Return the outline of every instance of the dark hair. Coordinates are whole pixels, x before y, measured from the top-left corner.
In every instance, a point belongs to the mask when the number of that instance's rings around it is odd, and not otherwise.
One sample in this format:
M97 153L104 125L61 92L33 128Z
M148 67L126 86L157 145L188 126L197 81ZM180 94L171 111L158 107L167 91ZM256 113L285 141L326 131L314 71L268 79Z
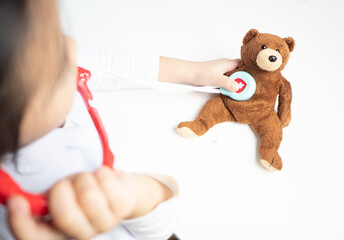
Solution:
M29 96L27 89L22 78L22 74L18 74L17 56L24 44L26 38L29 21L28 20L28 11L27 4L29 0L1 0L0 5L0 27L1 31L0 40L0 157L9 152L16 152L19 146L19 128Z

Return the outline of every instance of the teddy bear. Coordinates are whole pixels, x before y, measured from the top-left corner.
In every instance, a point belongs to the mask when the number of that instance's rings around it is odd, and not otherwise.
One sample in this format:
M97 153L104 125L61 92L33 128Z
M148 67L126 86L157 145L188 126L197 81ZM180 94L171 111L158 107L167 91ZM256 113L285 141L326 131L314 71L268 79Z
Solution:
M274 171L282 169L282 160L278 152L279 147L282 140L282 129L288 126L291 120L291 110L292 92L290 83L282 76L281 72L287 64L289 57L295 46L295 40L291 37L283 38L267 33L260 33L255 29L250 29L243 39L243 44L241 48L241 62L235 70L225 73L226 77L238 71L243 71L252 75L256 83L256 89L252 97L245 101L240 101L234 100L226 95L220 94L211 99L204 105L196 119L193 121L181 122L177 127L177 131L181 136L190 138L202 136L211 128L217 124L224 122L234 121L239 123L250 124L256 132L260 138L259 154L262 165L269 170ZM278 96L278 107L276 114L275 105Z

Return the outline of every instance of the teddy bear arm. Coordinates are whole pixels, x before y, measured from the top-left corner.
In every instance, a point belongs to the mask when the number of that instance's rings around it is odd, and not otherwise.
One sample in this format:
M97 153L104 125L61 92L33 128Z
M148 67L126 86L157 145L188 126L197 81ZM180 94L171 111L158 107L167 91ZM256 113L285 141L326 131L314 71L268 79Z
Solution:
M282 123L282 127L287 127L289 124L291 120L291 109L292 93L292 89L290 84L286 79L282 77L279 94L278 109L278 116Z

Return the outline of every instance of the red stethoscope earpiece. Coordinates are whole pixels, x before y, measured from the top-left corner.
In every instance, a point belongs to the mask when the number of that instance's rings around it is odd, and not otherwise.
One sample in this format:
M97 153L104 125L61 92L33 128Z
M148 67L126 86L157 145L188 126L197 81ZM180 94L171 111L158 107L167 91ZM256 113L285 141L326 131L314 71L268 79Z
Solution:
M90 79L91 75L90 71L80 67L78 67L77 82L77 87L79 92L83 99L89 113L97 130L99 136L101 141L103 153L103 165L113 168L114 156L110 149L106 132L98 113L96 109L90 103L93 97L87 85L87 81ZM20 195L24 197L29 203L31 207L32 214L39 216L43 216L48 214L47 200L44 195L34 194L29 193L22 190L19 185L15 182L11 176L4 171L0 168L0 204L6 205L6 202L8 198L14 195Z

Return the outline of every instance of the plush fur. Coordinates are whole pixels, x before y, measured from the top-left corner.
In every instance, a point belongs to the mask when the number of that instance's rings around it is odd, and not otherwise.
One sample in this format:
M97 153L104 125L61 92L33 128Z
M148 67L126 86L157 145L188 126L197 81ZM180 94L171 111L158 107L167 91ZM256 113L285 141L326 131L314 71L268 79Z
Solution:
M219 123L230 121L234 121L251 125L260 137L259 153L262 164L269 170L282 170L282 161L278 151L282 138L282 128L288 126L291 119L291 109L292 93L290 83L283 77L281 73L288 61L290 53L294 50L295 43L292 37L285 38L281 38L275 35L264 33L259 33L256 29L251 29L245 36L243 40L243 45L241 49L241 62L236 70L224 74L228 76L237 71L245 71L251 74L256 81L256 92L248 101L236 101L224 95L219 95L209 100L202 108L198 116L194 121L184 122L180 123L177 128L179 134L185 137L196 137L205 134L210 128ZM278 113L275 112L274 107L276 102L277 96L279 96L278 107Z

